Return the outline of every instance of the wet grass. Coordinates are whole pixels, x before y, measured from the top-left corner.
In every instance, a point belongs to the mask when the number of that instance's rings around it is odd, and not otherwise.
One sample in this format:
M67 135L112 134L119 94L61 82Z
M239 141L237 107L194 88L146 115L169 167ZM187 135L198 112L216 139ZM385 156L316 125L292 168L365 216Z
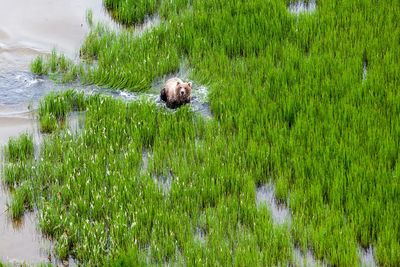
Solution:
M51 55L45 56L40 56L35 59L31 64L31 72L37 75L48 75L53 80L57 82L64 83L75 81L83 74L84 68L84 64L76 64L71 60L67 58L62 54L57 54L56 50L53 50Z
M212 265L236 264L241 265L248 261L249 245L256 246L260 253L254 261L268 265L284 264L290 257L290 238L287 228L275 227L266 208L257 212L254 191L254 183L246 177L237 175L238 167L229 162L233 151L225 151L226 141L221 137L216 140L214 133L219 129L215 122L206 121L186 107L172 113L145 101L129 103L102 96L89 96L85 99L86 115L85 126L81 133L75 137L67 131L58 130L44 140L39 160L35 162L34 171L22 177L22 183L32 181L29 188L40 210L40 225L43 232L57 240L56 252L61 259L73 254L80 262L91 265L109 264L118 266L121 262L145 259L153 264L172 263L180 264L186 263L201 264L207 262ZM207 245L199 244L195 237L200 214L204 214L203 226L207 233ZM154 177L171 176L171 188L167 195L157 184ZM16 208L20 208L26 188L22 185L15 189ZM141 171L143 149L152 152L146 172ZM53 103L61 99L68 102L68 93L48 96L43 102ZM204 158L212 143L217 144L218 153L212 158ZM48 108L48 112L55 116L60 113L58 108ZM141 256L137 259L131 259L132 252ZM236 257L225 258L232 253L234 248ZM205 145L195 146L195 139Z
M84 111L86 107L85 105L84 94L83 92L77 92L73 90L66 90L64 94L59 94L51 93L47 96L40 102L38 111L40 130L43 133L50 133L56 130L60 126L65 126L67 116L70 112L75 111Z
M316 1L316 11L294 14L289 11L290 1L200 1L162 1L154 11L143 2L128 1L149 13L158 12L163 21L158 27L138 37L129 28L116 33L101 25L94 26L81 49L81 58L92 65L78 76L82 82L135 91L147 91L156 77L177 71L180 61L186 60L191 68L190 79L210 87L209 101L214 120L205 121L185 107L172 113L145 101L127 103L102 97L86 100L87 117L82 134L72 138L67 131L56 131L45 143L41 152L43 160L36 162L36 183L43 186L41 227L59 242L60 250L92 265L130 260L130 253L155 264L170 263L197 265L284 265L292 260L292 249L298 246L305 255L310 249L316 258L335 266L355 266L360 264L358 248L373 248L378 265L397 267L400 263L400 203L399 162L400 126L399 91L400 71L398 43L400 4L395 0L378 5L373 1ZM256 209L255 188L270 181L276 184L276 200L286 204L292 212L291 229L274 224L267 208ZM172 172L172 188L166 196L158 186L155 177L167 177ZM147 172L141 173L142 150L151 151ZM204 245L196 241L196 229L200 223L206 234ZM109 7L116 14L127 14L117 1ZM131 21L142 21L142 15L132 14ZM43 114L57 114L50 109Z

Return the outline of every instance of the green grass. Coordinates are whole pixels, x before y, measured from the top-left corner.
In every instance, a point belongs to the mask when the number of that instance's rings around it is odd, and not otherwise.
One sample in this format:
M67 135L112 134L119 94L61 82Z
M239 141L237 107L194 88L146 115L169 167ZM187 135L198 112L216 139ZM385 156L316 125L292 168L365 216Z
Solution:
M66 90L64 94L59 94L51 93L47 96L40 102L38 111L40 130L44 133L51 133L57 129L58 125L65 126L66 116L72 111L84 111L86 107L83 92L76 92L72 90Z
M11 138L9 141L5 151L5 159L9 162L14 163L26 160L32 159L34 154L34 149L32 136L28 134L23 134L16 138Z
M39 56L33 61L30 67L32 73L39 75L49 75L51 79L57 82L63 83L67 83L72 82L78 80L79 76L83 74L84 70L84 64L76 64L71 60L67 58L62 54L58 55L55 49L53 49L51 54L45 57ZM90 13L88 13L88 22L90 25Z
M35 182L32 186L40 189L41 227L59 242L61 255L71 254L83 263L91 265L140 260L150 255L150 262L155 264L170 263L193 265L218 265L259 266L282 265L292 261L293 245L305 251L310 248L316 257L334 266L353 266L360 265L357 248L373 246L377 263L383 266L398 266L400 262L400 195L399 166L400 122L399 117L400 57L398 48L400 5L397 0L378 4L373 1L318 1L315 13L295 15L289 13L287 7L290 1L270 0L233 1L198 0L155 3L127 1L107 4L113 15L127 25L144 19L142 13L159 13L163 21L160 26L138 38L129 27L116 34L102 25L94 26L81 49L81 59L93 64L77 74L81 82L134 91L147 91L156 77L177 71L181 60L189 63L191 80L210 86L209 102L214 120L205 121L186 106L174 112L166 111L149 102L127 103L102 97L86 100L87 120L81 135L74 137L63 131L56 131L45 143L42 149L42 161L36 162ZM254 188L271 180L276 184L277 198L290 207L293 220L290 229L274 226L267 209L256 209ZM172 171L172 187L167 197L158 187L153 177L166 176ZM151 152L148 173L141 173L141 156L144 149ZM195 232L200 222L206 233L205 245L196 241ZM367 76L363 81L363 63L368 60ZM50 109L42 114L57 117L55 109ZM132 6L138 6L135 12L128 12ZM61 106L70 102L62 100Z
M254 191L255 186L252 180L238 175L238 167L229 162L233 151L225 151L227 141L221 137L216 140L214 134L218 129L216 122L208 122L185 107L173 113L156 107L153 103L143 102L126 103L106 97L92 96L84 99L87 110L85 127L79 136L74 137L66 131L56 131L45 139L40 156L29 179L32 193L40 210L40 225L43 232L57 240L55 251L62 258L72 255L83 263L91 265L105 264L118 265L127 261L143 262L148 247L151 251L150 260L153 264L167 262L181 264L185 262L196 264L207 262L211 265L230 263L240 265L248 261L249 246L256 246L260 253L254 261L266 265L284 264L291 256L291 243L287 228L274 227L267 209L257 212ZM154 177L166 175L166 171L172 173L172 188L167 196L157 185ZM195 237L195 230L200 222L208 234L206 245L200 245ZM143 150L151 151L148 170L144 174L141 170ZM203 158L212 143L217 145L219 153L215 153L213 158ZM67 101L66 93L48 96L44 101L48 103L61 98ZM237 250L237 257L225 258L232 253L232 249ZM195 146L195 140L202 142L202 146ZM214 172L214 176L209 176L209 172ZM130 255L138 255L135 260ZM22 202L21 197L15 199Z
M149 14L155 13L161 1L159 0L145 0L135 1L113 0L104 0L104 5L110 12L113 18L122 23L126 25L131 25L145 21L144 20L146 15Z

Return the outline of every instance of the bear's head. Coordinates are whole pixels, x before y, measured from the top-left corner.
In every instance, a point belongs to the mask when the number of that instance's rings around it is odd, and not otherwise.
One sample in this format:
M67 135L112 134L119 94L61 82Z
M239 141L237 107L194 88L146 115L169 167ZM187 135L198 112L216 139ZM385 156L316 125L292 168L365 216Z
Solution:
M191 101L192 83L190 82L186 83L182 83L178 81L175 89L176 96L179 102L182 103L188 103Z

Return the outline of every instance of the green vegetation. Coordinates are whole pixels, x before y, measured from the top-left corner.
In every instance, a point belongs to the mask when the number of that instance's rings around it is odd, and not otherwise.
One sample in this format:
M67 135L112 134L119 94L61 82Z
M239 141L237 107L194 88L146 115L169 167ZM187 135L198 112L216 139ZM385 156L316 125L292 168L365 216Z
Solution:
M217 122L207 122L185 107L173 112L167 112L146 101L128 103L97 95L85 98L86 116L85 127L76 138L67 131L56 131L45 139L33 171L21 178L22 183L28 183L40 211L40 226L43 232L57 240L55 251L62 258L72 255L83 263L91 265L118 265L133 261L141 262L149 256L150 263L158 264L168 262L180 265L184 263L219 265L234 264L241 265L246 263L254 245L259 252L252 261L265 265L284 264L291 256L291 243L287 227L274 227L267 209L257 211L254 192L255 184L249 175L241 176L233 159L235 155L233 148L226 150L228 140L219 135L216 140L215 133L219 131ZM62 99L67 103L71 92L60 95L52 95L43 100L41 105L54 107L46 110L53 116L60 111L50 104ZM166 176L172 173L172 184L170 192L166 195L157 185L156 177ZM207 232L206 245L199 243L195 236L197 227L201 227ZM152 151L147 170L142 172L142 154L144 150ZM17 208L26 196L22 185L15 190ZM206 157L211 149L215 152L213 157ZM236 250L235 257L225 257L232 254L232 249ZM130 255L139 255L132 259Z
M72 111L84 111L86 107L83 92L78 93L72 90L66 90L62 95L51 93L47 96L46 96L44 100L40 102L38 113L39 117L40 130L44 133L51 133L57 129L58 125L65 126L66 116Z
M65 83L74 81L78 79L79 75L83 73L84 68L82 64L78 65L74 64L72 60L66 58L63 54L58 55L54 49L51 54L44 58L41 56L37 57L31 64L31 72L37 75L49 75L54 81ZM88 12L88 17L90 16Z
M127 25L144 19L142 14L158 12L163 20L160 26L138 38L129 27L117 34L101 25L94 26L81 49L82 59L94 64L78 74L82 82L135 91L146 91L156 77L177 71L181 60L186 60L192 69L191 80L210 86L209 102L214 119L206 122L186 106L172 113L145 101L129 103L97 96L84 100L88 118L82 133L75 137L61 130L46 139L32 175L16 169L31 186L41 211L41 228L58 242L57 251L62 257L71 254L81 262L89 265L139 263L148 257L150 264L175 263L179 265L285 265L292 260L293 245L305 252L309 247L316 257L334 266L360 265L357 248L373 246L378 264L384 266L400 266L400 183L399 179L400 113L400 70L399 39L400 3L390 0L378 4L374 1L318 1L316 12L296 15L288 13L288 1L193 0L189 1L105 1L114 16ZM271 180L276 184L277 199L288 205L293 214L291 227L273 225L267 208L256 209L255 188ZM170 172L172 176L171 190L165 197L154 177L166 177ZM148 170L143 173L141 167L143 149L151 152ZM198 226L206 232L205 243L199 242L195 235ZM58 116L54 109L49 109L40 116ZM33 65L39 69L44 64L35 61ZM64 116L70 109L59 108ZM128 12L135 5L135 12Z
M22 134L20 137L12 139L9 140L8 145L5 151L5 158L8 162L15 163L20 161L32 159L33 157L34 152L34 148L32 138L33 137L27 134Z
M112 17L126 25L134 25L132 24L143 22L147 14L151 14L155 12L161 1L159 0L144 0L136 1L114 0L104 0L104 3L107 9L109 10Z
M7 163L4 167L4 176L3 174L5 184L11 189L16 189L13 193L12 200L8 208L13 219L17 219L21 217L26 209L31 210L33 207L33 192L29 191L31 187L30 182L30 178L33 171L34 149L32 136L23 133L20 137L14 139L10 139L4 152Z

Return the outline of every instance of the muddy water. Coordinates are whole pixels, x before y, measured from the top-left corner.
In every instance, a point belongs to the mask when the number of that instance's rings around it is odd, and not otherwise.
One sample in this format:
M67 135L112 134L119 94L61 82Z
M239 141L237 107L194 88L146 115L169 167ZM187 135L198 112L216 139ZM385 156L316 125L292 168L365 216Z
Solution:
M47 0L16 0L10 1L4 0L0 0L0 70L27 70L31 60L38 55L48 53L54 48L66 54L68 57L73 58L77 55L80 46L88 30L86 22L86 11L90 8L93 12L93 17L95 21L104 21L108 24L114 24L103 7L101 0L59 0L55 1Z
M23 113L15 115L2 116L0 112L0 145L2 145L6 144L9 138L26 132L32 132L32 131L34 124L33 120L29 115L29 113Z
M10 195L8 189L4 188L3 184L0 184L0 261L17 265L25 263L33 264L37 264L49 261L49 255L51 255L51 242L41 237L36 227L36 214L33 212L26 213L20 221L16 222L11 220L7 211L8 204L10 201ZM15 112L14 109L21 109L21 107L14 107L7 109L3 107L0 110L0 147L6 144L9 138L24 133L29 133L34 137L35 143L38 142L38 133L33 113L29 111L19 112ZM0 177L2 174L3 158L0 165Z
M35 213L29 213L25 214L21 221L17 223L11 222L5 209L6 208L6 204L9 200L9 197L4 190L4 188L1 188L2 193L0 195L0 234L1 238L0 247L0 261L7 263L18 264L18 265L23 263L36 264L50 261L49 260L49 255L51 255L51 242L41 237L37 234Z

